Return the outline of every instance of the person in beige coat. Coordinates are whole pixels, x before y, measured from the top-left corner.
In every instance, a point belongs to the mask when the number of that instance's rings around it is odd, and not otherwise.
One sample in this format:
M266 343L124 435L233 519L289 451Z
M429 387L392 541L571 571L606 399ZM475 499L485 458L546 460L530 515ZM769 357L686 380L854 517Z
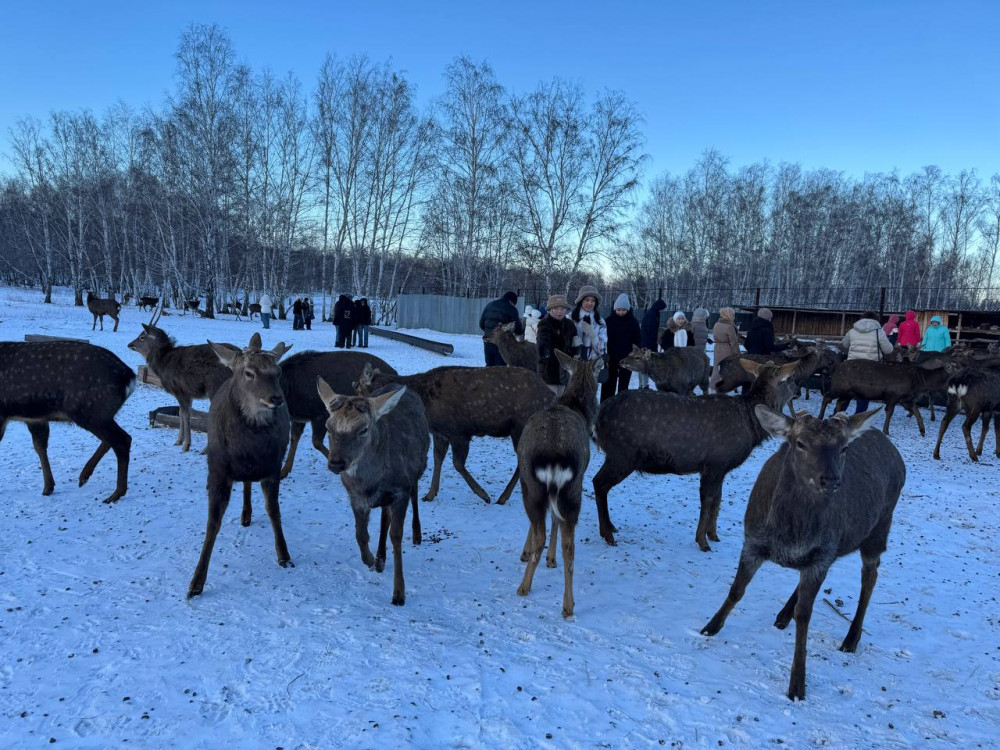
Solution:
M714 388L719 379L719 364L727 357L740 354L740 346L738 333L734 323L735 317L735 311L729 307L720 309L720 317L713 327L712 332L712 339L714 343L713 369L709 385Z

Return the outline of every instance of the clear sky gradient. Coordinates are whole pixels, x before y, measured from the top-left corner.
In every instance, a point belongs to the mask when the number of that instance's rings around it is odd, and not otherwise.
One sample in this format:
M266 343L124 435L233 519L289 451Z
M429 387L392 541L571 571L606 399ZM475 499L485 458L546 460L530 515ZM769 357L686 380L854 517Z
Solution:
M161 106L165 92L173 88L174 55L181 32L191 23L217 23L227 30L239 57L256 69L293 70L309 89L327 52L343 57L364 52L377 61L391 58L417 85L421 104L444 91L443 70L457 54L488 61L507 90L526 91L553 75L576 80L592 93L605 88L623 89L643 113L651 161L646 175L686 171L706 148L717 148L737 166L763 160L832 168L854 175L898 169L905 174L934 163L950 174L975 167L984 178L1000 171L1000 1L761 2L721 0L701 2L607 2L575 1L436 2L290 1L54 2L6 3L0 21L0 153L8 154L9 128L23 116L46 118L50 110L88 108L100 115L119 98L134 107ZM3 157L0 170L10 172L10 162Z

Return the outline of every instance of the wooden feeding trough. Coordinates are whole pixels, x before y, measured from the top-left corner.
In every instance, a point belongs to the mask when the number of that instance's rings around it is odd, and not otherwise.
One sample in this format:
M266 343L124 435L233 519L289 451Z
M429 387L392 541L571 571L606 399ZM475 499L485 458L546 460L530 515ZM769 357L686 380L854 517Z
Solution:
M150 427L160 426L180 429L179 405L159 407L149 412ZM208 413L192 408L190 423L192 431L207 433L209 421Z
M140 382L161 388L163 387L162 383L153 371L146 365L140 365L137 369L137 377Z
M454 350L453 345L426 339L408 334L400 333L400 332L372 326L369 330L371 335L379 336L411 345L446 356L453 354Z

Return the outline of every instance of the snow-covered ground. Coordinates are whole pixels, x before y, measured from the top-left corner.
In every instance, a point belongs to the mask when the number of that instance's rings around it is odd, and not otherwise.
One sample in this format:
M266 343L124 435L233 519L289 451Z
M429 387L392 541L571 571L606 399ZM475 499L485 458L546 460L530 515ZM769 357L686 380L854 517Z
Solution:
M524 568L519 558L527 527L518 489L508 506L483 505L447 462L439 498L421 507L425 543L405 546L406 606L391 607L391 560L382 575L364 567L359 559L348 502L340 481L304 439L293 474L281 487L282 522L295 568L279 568L258 488L253 526L241 528L237 496L224 520L203 597L184 598L202 543L206 514L204 439L196 432L190 454L174 446L175 431L149 427L147 413L174 401L160 390L141 384L118 416L133 438L129 493L114 507L99 502L114 486L115 457L107 456L84 489L74 481L96 440L79 428L54 425L49 446L57 491L42 498L42 479L26 428L12 422L0 450L0 481L6 490L0 565L0 746L261 748L416 747L807 747L996 746L1000 732L1000 567L998 466L991 435L981 464L969 462L957 423L948 434L941 463L932 461L933 435L920 439L913 420L897 413L892 435L907 463L908 475L857 654L836 650L849 625L833 607L852 617L861 580L857 554L836 563L818 600L810 631L807 701L793 704L785 697L795 630L778 631L770 625L798 578L793 572L765 565L719 636L709 639L698 633L723 600L736 567L748 490L777 443L765 443L726 481L719 542L706 555L693 543L699 503L696 477L631 477L610 498L619 546L611 549L599 538L590 482L603 457L594 451L577 538L576 615L570 622L561 618L562 570L539 568L529 597L515 595ZM126 307L118 333L90 331L90 315L61 293L53 306L42 305L35 291L0 289L0 340L20 340L30 331L84 338L111 349L134 368L142 359L125 347L150 315ZM372 336L370 350L407 374L443 364L481 364L478 337L424 333L455 344L455 356L446 358ZM247 341L260 324L169 315L160 324L182 343ZM473 442L469 469L495 498L516 466L508 441L482 439ZM276 321L263 338L268 348L283 339L297 350L333 348L332 326L294 333L289 321Z

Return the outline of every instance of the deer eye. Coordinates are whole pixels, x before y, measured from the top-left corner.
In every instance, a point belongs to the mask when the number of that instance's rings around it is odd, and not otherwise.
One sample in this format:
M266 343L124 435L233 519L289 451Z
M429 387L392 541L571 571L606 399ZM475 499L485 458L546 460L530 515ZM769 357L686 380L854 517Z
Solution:
M255 373L249 370L244 371L246 379L251 381L255 379Z
M367 434L369 431L369 427L365 427L360 430L359 430L358 434L359 436L363 436Z
M806 445L803 441L797 439L796 444L796 448L799 450L803 451L807 450L807 446Z

